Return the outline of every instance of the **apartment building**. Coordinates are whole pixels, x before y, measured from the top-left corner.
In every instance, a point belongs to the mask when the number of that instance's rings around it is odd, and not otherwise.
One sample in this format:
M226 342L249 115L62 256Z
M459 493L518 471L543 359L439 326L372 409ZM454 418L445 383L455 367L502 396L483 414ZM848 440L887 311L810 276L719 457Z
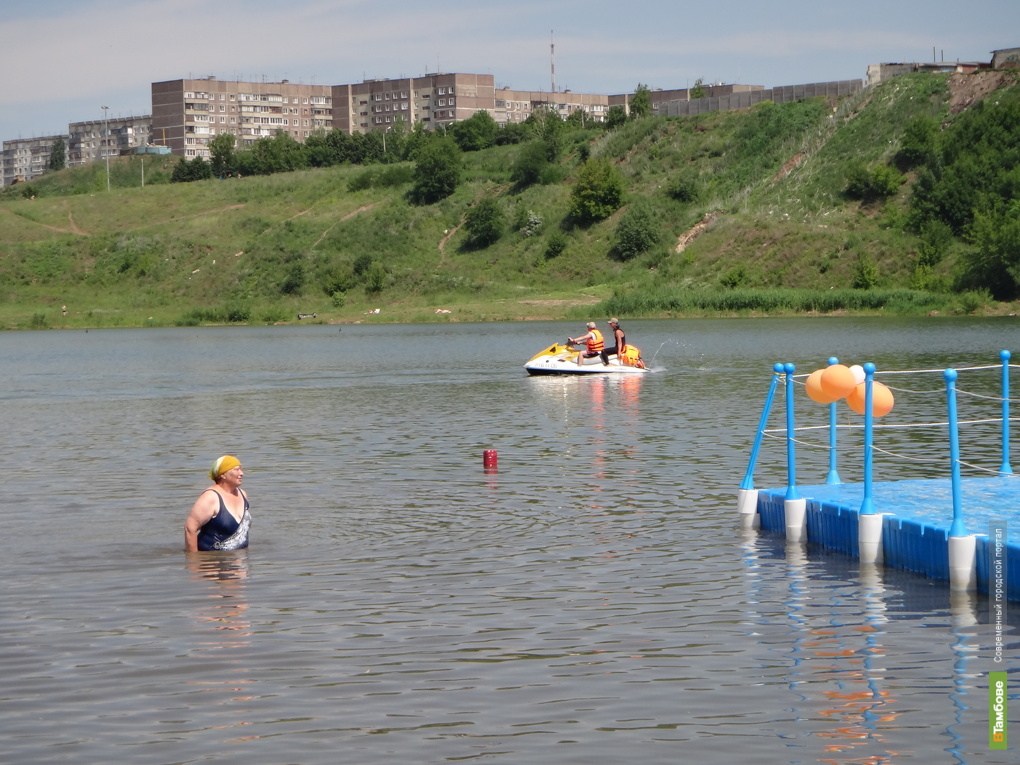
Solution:
M388 129L399 121L410 126L421 121L429 129L467 119L477 111L492 108L494 84L493 75L456 73L434 74L417 77L366 80L360 83L346 84L332 86L333 107L333 127L349 134Z
M62 140L66 147L69 137L60 135L22 139L11 139L3 142L0 157L0 176L4 187L20 182L30 181L44 174L48 169L53 146L57 140Z
M83 165L106 158L127 154L150 143L152 115L142 115L69 123L68 131L67 165L71 167Z
M409 126L421 122L429 129L468 119L478 111L487 111L499 125L523 122L538 108L552 108L565 118L576 109L583 108L594 119L601 122L607 109L608 97L604 95L564 92L519 91L508 88L495 89L493 75L469 73L433 73L420 77L368 80L358 83L333 86L334 128L350 133L387 129L400 120Z
M497 89L491 113L495 121L501 125L524 122L536 109L549 109L555 111L563 120L581 108L594 122L603 122L610 105L608 95L576 93L569 90L552 92L548 91L519 91L508 88Z
M152 114L151 143L170 147L173 154L191 159L198 157L209 158L208 144L217 134L230 133L237 137L237 147L248 147L261 137L270 137L282 130L301 143L316 130L330 130L333 126L333 98L331 86L303 85L283 80L279 82L250 82L219 80L213 76L202 79L182 79L152 83Z

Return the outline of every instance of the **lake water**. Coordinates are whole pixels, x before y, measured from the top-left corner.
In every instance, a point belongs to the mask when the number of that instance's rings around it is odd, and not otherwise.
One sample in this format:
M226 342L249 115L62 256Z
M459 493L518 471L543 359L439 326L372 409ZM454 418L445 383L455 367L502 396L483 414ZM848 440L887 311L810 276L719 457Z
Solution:
M951 600L946 586L904 573L862 570L849 558L738 530L735 500L775 361L790 361L810 372L831 356L896 369L996 363L998 350L1018 345L1017 320L784 319L623 322L654 372L638 379L529 378L520 365L534 353L584 326L564 323L121 330L0 334L3 492L0 544L0 760L12 763L678 763L1005 763L1017 756L988 749L987 672L1016 667L1016 610L1005 665L993 663L987 607L980 599ZM243 460L254 520L249 550L230 554L183 554L181 525L213 459L225 452ZM783 465L765 461L755 479L758 486L784 486ZM498 471L482 469L486 449L498 451Z

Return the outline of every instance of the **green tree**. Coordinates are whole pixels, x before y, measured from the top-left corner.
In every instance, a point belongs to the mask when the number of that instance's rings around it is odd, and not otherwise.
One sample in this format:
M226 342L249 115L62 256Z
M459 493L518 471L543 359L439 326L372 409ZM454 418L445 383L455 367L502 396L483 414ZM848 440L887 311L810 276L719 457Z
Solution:
M417 120L414 124L403 146L403 160L415 162L420 151L426 144L431 139L425 127L425 123Z
M571 218L583 224L591 223L607 218L622 205L624 190L624 182L617 169L607 159L589 159L579 171L578 178L571 193L568 211Z
M566 124L573 128L586 128L591 122L590 116L584 108L580 107L581 108L574 109L568 116L565 121Z
M208 179L213 177L212 170L210 164L201 157L196 157L190 161L182 156L175 165L171 175L171 182L188 182Z
M938 134L938 125L932 117L921 116L909 121L904 128L896 161L902 169L907 169L930 163L934 159Z
M308 161L307 156L302 145L286 132L279 130L274 136L259 138L252 147L251 152L256 173L265 175L302 169L307 166Z
M884 199L894 195L905 180L902 174L895 169L887 165L880 165L873 170L869 170L862 162L854 162L847 173L847 181L845 189L846 196L866 202L872 202Z
M614 241L611 252L613 257L622 261L627 261L638 255L646 252L660 241L661 236L657 218L648 205L639 203L630 207L621 219L614 233Z
M53 171L58 171L66 168L66 145L62 138L58 137L52 145L48 166L48 170Z
M461 169L461 154L455 142L450 138L443 137L433 139L419 151L414 174L413 186L409 193L411 200L418 204L431 204L452 195L460 181Z
M488 111L480 110L466 120L453 124L448 131L462 151L476 151L494 146L499 127Z
M234 172L234 153L236 138L232 133L221 133L208 142L211 159L211 168L214 176L222 178Z
M605 124L608 129L612 129L623 125L627 120L627 113L625 109L622 105L617 104L609 108L606 113Z
M868 254L860 254L855 265L851 286L855 289L869 290L877 286L879 277L877 267L873 259Z
M538 183L549 164L547 147L542 140L533 140L521 147L512 166L510 178L519 187L526 187Z
M975 248L966 255L963 286L973 288L989 290L994 298L1001 301L1015 299L1020 293L1020 200L1014 200L1008 206L1004 204L997 205L997 209L977 212L969 232Z
M939 219L950 226L956 236L965 235L977 212L989 212L999 202L1020 197L1020 93L1014 88L1003 92L994 99L986 99L960 114L940 135L936 141L934 160L925 164L914 185L909 225L918 232L927 220Z
M688 204L696 201L701 194L701 185L699 177L695 171L685 170L674 176L667 186L667 194L674 199L682 203Z
M703 84L703 78L698 78L690 92L690 98L694 99L698 99L706 97L706 91Z
M485 197L467 211L465 222L465 227L469 235L470 243L477 247L486 247L494 243L503 236L506 228L506 218L503 210L496 197Z
M650 116L652 111L650 91L647 85L639 83L634 94L630 100L630 119L638 119Z
M498 131L495 139L496 145L511 145L525 142L531 138L532 136L529 126L523 123L515 123L509 122Z

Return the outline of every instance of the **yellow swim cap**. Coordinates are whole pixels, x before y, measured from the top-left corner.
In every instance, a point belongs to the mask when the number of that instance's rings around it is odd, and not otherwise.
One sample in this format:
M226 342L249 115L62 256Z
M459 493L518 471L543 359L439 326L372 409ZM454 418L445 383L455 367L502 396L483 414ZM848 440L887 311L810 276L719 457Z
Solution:
M219 458L214 462L209 474L211 479L215 481L225 473L234 468L240 466L240 462L235 456L225 455Z

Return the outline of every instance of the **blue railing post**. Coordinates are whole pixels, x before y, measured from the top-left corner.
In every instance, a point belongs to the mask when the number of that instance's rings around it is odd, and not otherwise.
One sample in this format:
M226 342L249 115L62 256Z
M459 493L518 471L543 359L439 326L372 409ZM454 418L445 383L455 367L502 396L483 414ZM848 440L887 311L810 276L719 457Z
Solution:
M763 438L779 379L784 370L783 364L777 362L773 368L774 372L759 423L747 469L743 480L739 488L747 490L753 489L753 475Z
M873 378L876 368L873 363L868 362L863 365L865 376L864 449L864 477L863 498L860 513L862 515L875 515L872 486L873 416Z
M1002 350L999 354L1002 364L1002 390L1001 394L1002 402L1002 461L999 471L999 475L1011 475L1013 472L1010 465L1009 448L1009 360L1011 355L1008 350Z
M950 537L962 537L967 535L962 513L958 426L955 382L959 373L954 369L950 368L945 370L943 374L946 384L950 450L953 518L949 533Z
M788 484L785 499L790 500L800 499L796 486L795 439L794 394L794 379L795 365L788 362L783 367L786 377L786 411Z
M829 470L826 478L825 483L831 485L837 485L841 483L837 470L837 407L836 402L831 402L829 406ZM838 357L830 357L827 364L831 366L839 363Z

